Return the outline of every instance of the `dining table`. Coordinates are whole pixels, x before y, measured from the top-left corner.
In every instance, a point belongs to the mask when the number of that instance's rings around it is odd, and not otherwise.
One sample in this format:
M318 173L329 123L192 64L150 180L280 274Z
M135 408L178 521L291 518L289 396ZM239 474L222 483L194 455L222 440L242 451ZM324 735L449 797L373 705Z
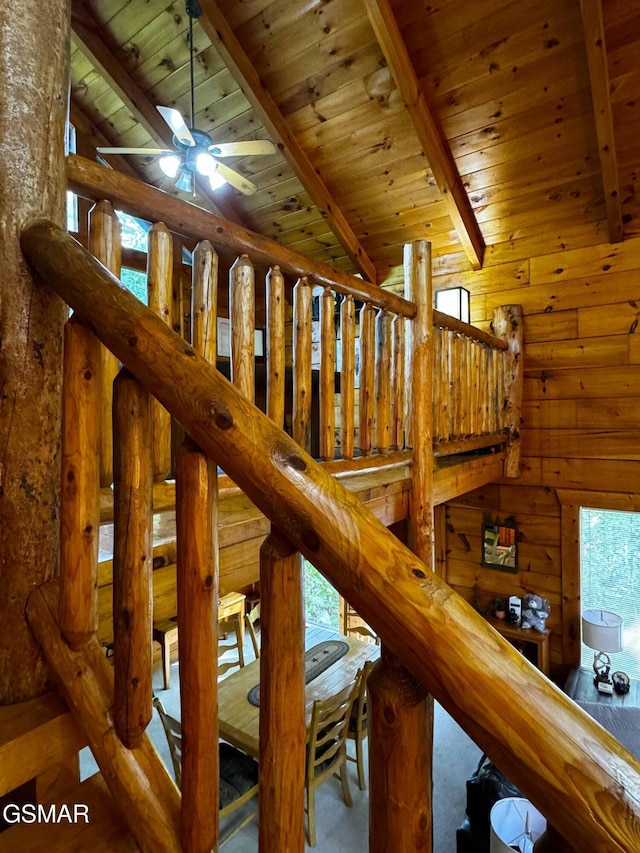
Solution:
M260 660L254 660L221 680L218 685L218 713L219 737L248 754L258 758L259 750L259 707L249 701L249 694L260 682ZM325 700L355 681L356 673L367 661L379 658L380 649L377 645L333 633L306 631L306 651L315 648L328 637L345 643L348 647L342 657L332 663L305 685L305 720L307 735L310 727L313 704L316 700Z

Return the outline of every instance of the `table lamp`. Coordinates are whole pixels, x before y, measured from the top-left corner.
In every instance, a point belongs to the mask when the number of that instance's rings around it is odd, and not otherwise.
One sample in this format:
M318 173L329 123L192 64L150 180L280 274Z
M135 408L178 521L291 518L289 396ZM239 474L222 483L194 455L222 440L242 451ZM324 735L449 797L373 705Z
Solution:
M618 615L609 611L598 609L590 609L584 611L582 615L582 639L586 646L595 650L593 666L595 675L593 684L611 684L609 674L611 662L608 654L622 651L622 618Z
M535 844L546 831L547 823L542 814L527 800L523 798L505 798L497 801L491 809L490 818L490 853L513 853L514 849L521 853L533 853Z

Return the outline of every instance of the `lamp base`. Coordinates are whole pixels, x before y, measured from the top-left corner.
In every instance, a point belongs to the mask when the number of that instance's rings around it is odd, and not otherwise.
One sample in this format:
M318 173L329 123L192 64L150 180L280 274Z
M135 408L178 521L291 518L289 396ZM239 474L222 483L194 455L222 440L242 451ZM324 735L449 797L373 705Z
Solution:
M611 680L609 677L611 663L609 655L604 652L596 652L594 656L593 668L595 673L594 684L597 688L600 683L607 684L612 684Z

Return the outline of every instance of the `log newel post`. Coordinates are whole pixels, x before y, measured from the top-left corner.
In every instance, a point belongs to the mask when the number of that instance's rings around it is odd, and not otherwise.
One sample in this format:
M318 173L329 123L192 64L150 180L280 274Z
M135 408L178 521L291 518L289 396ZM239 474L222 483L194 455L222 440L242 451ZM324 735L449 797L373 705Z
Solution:
M493 325L495 335L508 341L509 347L503 362L503 380L501 402L502 424L508 431L504 469L505 476L514 478L520 476L520 433L523 387L523 330L522 307L518 305L499 306L494 313Z
M60 561L60 599L59 606L61 630L71 647L77 649L87 642L97 629L98 617L97 608L98 552L100 518L99 473L100 442L101 344L92 332L73 316L65 326L63 393L63 414Z
M255 278L253 266L248 256L243 254L236 259L229 272L229 313L231 320L231 375L233 383L248 400L253 402L255 398Z
M266 277L266 320L267 324L266 347L267 375L267 413L277 426L283 427L285 410L285 304L284 277L276 264L269 271Z
M91 209L89 216L89 251L116 276L121 277L121 226L112 204L103 199ZM104 488L110 486L113 480L113 435L112 418L113 384L119 368L118 359L105 347L101 345L101 426L100 449L100 486Z
M122 369L114 384L114 524L113 599L115 696L114 713L116 729L124 744L131 749L138 746L151 717L152 705L152 579L152 480L150 395L127 370Z
M304 625L302 598L302 558L280 532L273 528L262 546L260 559L262 644L260 663L260 708L259 741L260 748L259 853L270 853L277 850L302 853L304 849L304 784L306 727L305 722Z
M148 301L149 308L168 326L172 326L171 310L172 300L173 242L171 233L163 222L158 222L149 230L147 277ZM152 456L153 462L153 478L155 482L161 482L167 478L171 470L171 417L169 412L154 398L152 402L153 438Z
M411 473L412 484L410 514L410 529L411 549L428 565L433 567L433 531L434 527L432 497L433 491L433 411L432 407L433 383L433 342L431 260L431 246L424 240L405 245L404 262L405 285L409 297L417 306L416 319L407 322L407 408L413 454Z
M200 853L214 848L218 838L219 767L217 713L217 633L218 561L213 532L217 530L217 469L187 436L176 458L176 511L178 627L180 656L180 693L183 746L182 771L181 840L184 853Z
M432 850L431 774L432 750L432 703L423 687L413 678L394 655L383 645L381 658L374 668L368 680L370 719L369 739L370 813L369 853L389 853L417 851L428 853Z

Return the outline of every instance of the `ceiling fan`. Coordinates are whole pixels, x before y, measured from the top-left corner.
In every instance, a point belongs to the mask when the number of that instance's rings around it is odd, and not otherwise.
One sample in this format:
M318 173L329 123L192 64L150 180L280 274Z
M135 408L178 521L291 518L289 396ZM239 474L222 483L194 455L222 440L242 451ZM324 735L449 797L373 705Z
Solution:
M173 149L151 148L97 147L98 153L105 154L159 155L158 165L167 177L174 179L176 187L181 190L195 192L195 174L208 178L212 191L227 183L247 195L256 192L257 186L243 175L220 162L218 158L272 154L278 150L270 140L255 140L215 144L208 133L195 128L193 20L201 15L201 8L197 0L185 0L186 11L189 19L190 71L190 87L191 127L187 125L182 115L177 109L164 106L156 106L159 112L173 133Z

